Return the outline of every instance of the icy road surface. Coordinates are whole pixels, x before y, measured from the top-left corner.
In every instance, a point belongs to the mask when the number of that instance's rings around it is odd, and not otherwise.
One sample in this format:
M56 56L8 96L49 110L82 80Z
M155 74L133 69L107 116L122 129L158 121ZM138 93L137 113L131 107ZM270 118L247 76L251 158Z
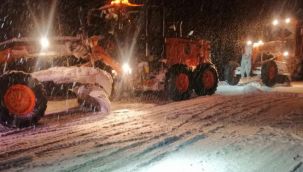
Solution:
M246 94L236 95L222 95L222 89L220 85L218 95L194 98L190 100L179 102L162 101L152 100L146 101L114 102L112 113L108 115L104 115L96 113L84 113L75 111L71 114L48 115L34 128L19 130L9 130L0 126L0 171L94 171L98 172L107 171L143 171L160 172L164 171L185 172L262 172L303 172L303 95L296 93L266 92L256 89L246 88ZM54 111L56 106L63 106L55 103L51 105ZM75 102L68 101L69 106Z

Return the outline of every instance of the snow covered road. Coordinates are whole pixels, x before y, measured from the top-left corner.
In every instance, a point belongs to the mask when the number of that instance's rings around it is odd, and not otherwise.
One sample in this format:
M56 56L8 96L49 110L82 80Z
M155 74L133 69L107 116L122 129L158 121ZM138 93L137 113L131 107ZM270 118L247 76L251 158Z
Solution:
M184 171L235 172L252 171L303 172L303 94L268 92L256 92L252 94L236 95L228 96L219 94L212 96L194 98L186 101L176 102L152 100L148 101L114 102L112 113L106 116L101 114L76 112L65 115L49 115L41 121L38 127L20 130L9 130L5 128L0 128L0 171L123 171Z

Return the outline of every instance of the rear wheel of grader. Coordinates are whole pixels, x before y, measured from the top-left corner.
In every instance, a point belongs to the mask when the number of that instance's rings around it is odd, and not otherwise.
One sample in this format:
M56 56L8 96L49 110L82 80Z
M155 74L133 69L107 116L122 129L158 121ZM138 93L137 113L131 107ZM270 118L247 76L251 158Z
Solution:
M194 73L194 88L197 95L202 96L206 95L210 95L214 94L217 89L218 83L218 76L216 68L211 64L200 64L196 69Z
M241 77L240 75L236 75L236 72L235 74L237 67L241 66L238 63L230 61L225 67L224 74L224 78L229 85L237 85L239 82Z
M47 106L47 100L45 91L39 81L31 77L31 75L23 72L8 72L10 73L3 74L0 78L0 122L4 125L11 127L16 127L21 128L30 126L35 125L44 114Z
M266 86L271 87L275 85L278 75L278 71L277 64L276 65L275 61L271 60L267 62L265 62L262 66L261 73L261 77L262 81Z
M191 76L191 72L186 65L181 65L177 64L179 65L175 65L170 68L166 75L165 88L165 90L169 97L173 100L178 101L188 99L190 96L192 91L191 86L192 85L190 80Z

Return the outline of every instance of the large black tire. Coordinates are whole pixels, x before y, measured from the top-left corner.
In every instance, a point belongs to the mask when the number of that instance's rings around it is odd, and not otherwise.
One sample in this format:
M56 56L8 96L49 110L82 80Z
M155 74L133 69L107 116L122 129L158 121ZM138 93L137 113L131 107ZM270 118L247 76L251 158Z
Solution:
M240 66L238 63L231 61L225 66L224 74L224 78L229 85L237 85L239 83L241 76L239 75L235 75L235 72L236 68Z
M194 85L194 89L197 95L202 96L206 95L210 95L214 94L217 89L218 83L218 76L217 71L214 65L212 64L201 64L195 69L193 77Z
M268 61L262 64L261 74L261 78L263 83L264 84L269 87L271 87L275 85L277 80L278 75L278 71L277 64L276 65L275 61L271 60L269 61Z
M3 74L0 78L0 123L6 126L11 127L16 127L21 128L30 126L35 125L44 114L47 106L47 100L45 91L43 87L39 82L39 81L31 77L31 75L23 72L19 72L13 71L15 72L10 72ZM20 105L23 102L29 102L31 99L32 105L29 111L24 110L21 114L11 111L7 102L10 101L10 105L15 107L19 105L18 103L12 103L11 98L14 100L20 100ZM17 97L15 94L15 98L13 98L15 93L18 91L12 89L18 87L24 88L34 95L30 100L26 99L30 97L26 94L28 96ZM17 95L20 96L20 91ZM29 106L24 107L28 108ZM10 95L12 96L7 96Z
M190 80L191 76L191 72L189 68L185 65L179 64L175 64L177 65L173 65L168 71L166 75L165 86L165 90L169 98L170 98L175 101L177 101L184 100L189 98L192 92L192 84Z

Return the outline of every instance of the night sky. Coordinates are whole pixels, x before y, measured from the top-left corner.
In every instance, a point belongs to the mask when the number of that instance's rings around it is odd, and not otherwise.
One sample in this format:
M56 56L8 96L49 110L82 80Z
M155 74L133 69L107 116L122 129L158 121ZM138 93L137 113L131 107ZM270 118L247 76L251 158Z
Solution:
M257 26L265 20L269 20L273 16L287 14L296 15L302 12L302 0L217 0L209 0L205 1L199 0L165 0L165 5L175 20L182 20L186 23L185 28L190 29L194 28L196 30L203 36L207 36L209 32L216 33L224 32L235 33L242 35L248 32L254 31ZM35 29L34 18L35 17L40 25L45 25L44 21L47 17L52 5L50 4L56 4L56 10L53 25L53 29L62 33L60 34L72 34L77 31L77 27L79 27L79 12L80 6L84 14L87 9L96 8L108 2L104 0L19 0L2 0L0 10L0 38L1 40L21 34L23 35L27 35ZM144 0L137 0L136 2L141 2Z
M169 20L182 20L184 23L184 28L185 32L194 29L196 34L200 37L211 41L215 51L213 56L222 57L214 59L224 61L234 57L223 57L226 56L232 56L236 57L239 50L242 45L240 43L245 37L250 36L257 37L263 24L271 21L272 18L278 16L298 16L303 18L303 0L164 0L168 12ZM1 0L0 15L0 40L2 41L14 37L31 35L38 30L43 30L43 26L47 26L48 16L52 8L52 4L54 4L55 10L51 32L56 35L72 35L76 34L80 26L80 19L89 9L98 7L109 2L100 0ZM145 0L135 0L139 3Z

